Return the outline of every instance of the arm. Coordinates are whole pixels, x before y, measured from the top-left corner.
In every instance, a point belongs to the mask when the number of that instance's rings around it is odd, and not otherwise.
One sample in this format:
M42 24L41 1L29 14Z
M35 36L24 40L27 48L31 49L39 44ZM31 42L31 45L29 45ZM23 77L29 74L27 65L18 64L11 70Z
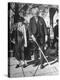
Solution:
M23 31L24 38L24 42L25 40L24 46L27 47L27 41L26 30L24 25L24 33Z
M32 20L30 18L29 28L28 26L29 37L32 35L32 27L31 29L32 25Z
M32 26L33 28L32 23L32 17L30 20L28 31L29 31L29 39L31 39L35 41L36 40L32 32Z
M43 18L43 24L45 36L45 42L47 42L47 37L48 39L47 32L46 24Z

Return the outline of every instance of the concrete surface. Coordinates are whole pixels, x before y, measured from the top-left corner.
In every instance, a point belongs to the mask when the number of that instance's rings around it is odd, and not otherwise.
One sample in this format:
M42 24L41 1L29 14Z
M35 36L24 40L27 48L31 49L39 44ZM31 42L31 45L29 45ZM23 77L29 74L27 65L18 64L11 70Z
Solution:
M40 69L40 64L39 67L38 66L33 66L33 64L31 64L28 66L27 67L23 68L24 71L25 77L30 77L30 76L33 76L34 73L35 73L36 69L37 69L37 71L36 73L35 76L48 76L48 75L51 75L52 76L52 75L58 75L59 72L59 63L56 60L58 59L55 59L55 60L48 63L53 63L52 65L49 66L49 65L45 66L43 69ZM16 68L16 65L19 63L19 61L17 61L15 57L12 57L10 58L10 64L9 64L9 67L10 67L10 77L24 77L23 72L22 72L22 67ZM43 64L46 65L47 63ZM53 62L55 62L54 64ZM37 69L37 67L39 68ZM56 62L55 61L56 61Z

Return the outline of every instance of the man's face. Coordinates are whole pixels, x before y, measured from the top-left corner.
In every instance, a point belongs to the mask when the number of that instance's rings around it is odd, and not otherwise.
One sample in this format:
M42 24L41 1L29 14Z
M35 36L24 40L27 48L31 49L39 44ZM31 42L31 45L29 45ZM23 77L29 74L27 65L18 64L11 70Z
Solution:
M33 16L37 17L38 9L37 7L32 9Z

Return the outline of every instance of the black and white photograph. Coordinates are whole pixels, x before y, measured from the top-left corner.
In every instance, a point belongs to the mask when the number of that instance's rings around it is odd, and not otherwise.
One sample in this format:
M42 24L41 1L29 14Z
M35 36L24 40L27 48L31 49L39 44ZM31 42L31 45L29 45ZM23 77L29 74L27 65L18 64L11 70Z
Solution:
M29 3L13 2L8 2L8 12L7 10L8 16L8 77L12 78L25 77L43 76L52 76L59 75L59 45L58 47L59 41L59 30L58 32L59 28L59 5L45 4Z

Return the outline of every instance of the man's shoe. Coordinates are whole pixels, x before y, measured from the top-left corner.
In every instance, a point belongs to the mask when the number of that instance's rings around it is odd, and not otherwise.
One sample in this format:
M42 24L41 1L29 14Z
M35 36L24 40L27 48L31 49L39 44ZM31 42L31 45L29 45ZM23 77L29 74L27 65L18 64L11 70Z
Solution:
M37 62L32 66L36 66L40 64Z
M45 67L42 65L39 67L42 69Z
M23 67L24 68L28 66L27 64L24 64Z

